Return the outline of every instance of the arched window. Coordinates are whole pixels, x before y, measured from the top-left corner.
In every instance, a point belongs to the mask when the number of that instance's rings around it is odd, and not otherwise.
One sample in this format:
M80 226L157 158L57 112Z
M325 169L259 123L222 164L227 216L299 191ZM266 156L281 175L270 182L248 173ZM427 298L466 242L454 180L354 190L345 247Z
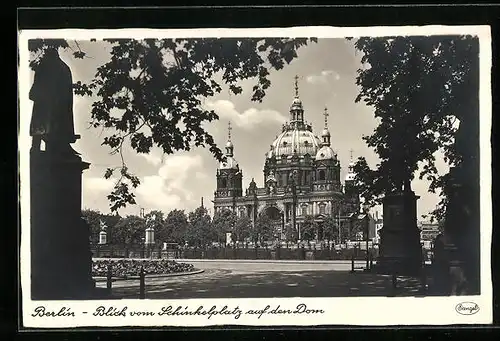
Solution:
M319 180L325 180L325 172L324 170L320 170L319 173Z
M222 188L226 188L227 186L227 180L226 178L222 178L221 181L221 186Z
M307 206L302 206L301 209L301 214L302 216L306 216L307 214Z

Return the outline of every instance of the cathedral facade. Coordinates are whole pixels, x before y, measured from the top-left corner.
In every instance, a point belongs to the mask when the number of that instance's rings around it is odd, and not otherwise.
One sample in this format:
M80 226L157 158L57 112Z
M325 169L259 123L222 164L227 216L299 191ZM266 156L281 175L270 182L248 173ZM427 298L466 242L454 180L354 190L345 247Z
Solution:
M304 121L304 109L298 93L297 78L296 78L295 95L290 108L290 120L282 126L281 132L272 143L266 157L263 171L264 181L262 188L253 179L245 190L242 186L243 173L235 159L234 148L231 138L231 128L229 124L228 140L225 147L226 162L221 162L217 170L217 187L214 193L214 210L231 209L238 217L248 216L254 224L260 214L267 214L273 222L276 237L283 239L287 229L291 227L298 235L301 240L301 225L307 215L313 216L320 226L327 216L334 216L339 224L339 229L346 225L350 217L359 212L360 203L358 194L354 190L354 175L352 158L349 164L349 171L345 179L341 181L340 173L341 167L337 155L331 147L331 135L328 128L328 113L325 107L325 125L319 137L315 135L311 125ZM316 239L322 239L320 235L316 235Z

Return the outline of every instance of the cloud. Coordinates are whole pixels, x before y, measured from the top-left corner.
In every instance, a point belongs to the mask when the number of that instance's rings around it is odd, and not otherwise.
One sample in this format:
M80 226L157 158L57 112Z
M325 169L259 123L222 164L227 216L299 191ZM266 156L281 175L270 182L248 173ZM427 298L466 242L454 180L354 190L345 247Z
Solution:
M337 81L340 80L340 76L336 71L330 70L326 70L322 71L318 74L314 74L307 76L306 81L311 84L325 84L332 78Z
M97 192L110 191L114 187L116 180L114 179L106 179L102 177L92 177L86 178L84 177L82 181L85 189L92 192Z
M152 150L151 149L150 153L144 154L146 153L140 153L139 155L146 159L147 162L153 165L157 166L161 164L163 160L163 158L157 154L160 154L158 153L157 153Z
M266 123L271 123L273 122L282 123L286 122L286 117L274 110L266 109L261 110L254 108L250 108L240 113L236 110L234 105L231 101L225 100L218 100L214 102L210 101L206 101L205 107L210 110L214 110L222 120L229 120L237 126L241 128L249 130Z
M151 209L161 209L159 210L169 209L177 207L181 204L181 198L179 195L171 193L164 179L159 176L155 175L153 176L146 176L141 179L141 185L137 189L138 194L144 202L148 204Z
M199 174L203 168L203 161L200 155L193 155L182 154L178 155L172 155L166 157L163 164L158 170L157 175L144 176L141 180L141 185L137 188L137 192L140 197L140 200L147 204L151 209L158 209L166 211L176 208L188 206L188 202L195 199L194 193L190 188L196 188L196 181L192 179L200 179Z

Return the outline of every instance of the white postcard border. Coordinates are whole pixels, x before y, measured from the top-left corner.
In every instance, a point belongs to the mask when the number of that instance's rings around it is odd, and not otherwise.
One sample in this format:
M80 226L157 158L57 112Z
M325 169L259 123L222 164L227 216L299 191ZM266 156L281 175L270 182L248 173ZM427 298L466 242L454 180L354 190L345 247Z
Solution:
M25 327L46 328L144 326L206 326L227 324L236 325L302 325L306 326L321 325L353 325L358 326L488 324L492 323L491 245L492 217L491 190L491 147L490 143L492 106L491 91L491 35L489 26L446 26L433 25L429 26L373 27L309 27L242 29L133 29L99 30L66 29L56 30L26 30L19 33L18 43L20 60L19 71L19 94L20 112L19 153L21 217L21 273L23 323ZM480 148L481 206L481 296L427 297L357 297L335 298L288 298L151 300L59 301L32 301L30 295L30 239L29 162L30 135L29 128L31 113L27 108L29 87L29 54L26 41L36 38L68 38L80 40L111 38L220 37L304 37L333 38L367 36L425 35L453 35L458 34L478 35L480 41ZM237 306L241 312L240 316L236 318L237 313L225 315L210 315L158 316L158 312L169 305L187 310L195 311L201 305L207 311L214 305L217 311L227 305L226 311L234 311ZM44 306L49 310L58 311L65 306L75 313L76 317L32 317L37 306ZM128 316L108 317L92 316L98 306L114 307L121 309L126 306ZM454 310L457 304L465 301L477 303L480 309L475 315L460 315ZM299 304L305 304L308 309L324 311L318 312L287 314L268 313L279 305L282 310L296 310ZM154 311L156 316L129 316L132 311ZM265 309L265 313L259 319L257 314L248 314L249 310L259 311Z

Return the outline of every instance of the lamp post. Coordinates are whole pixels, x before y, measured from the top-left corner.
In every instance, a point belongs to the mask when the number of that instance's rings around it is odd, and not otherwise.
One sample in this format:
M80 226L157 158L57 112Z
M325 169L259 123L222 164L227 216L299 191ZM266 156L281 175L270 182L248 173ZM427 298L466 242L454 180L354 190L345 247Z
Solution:
M337 220L338 236L338 240L339 248L342 243L341 230L340 213L340 207L339 207L337 216Z
M142 239L142 257L140 258L145 258L145 252L146 248L145 237L140 238Z
M363 204L363 210L365 214L365 225L366 245L366 269L368 272L369 268L369 205L365 204Z
M284 213L285 212L281 211L281 228L280 239L280 243L284 236L285 231L284 218Z

